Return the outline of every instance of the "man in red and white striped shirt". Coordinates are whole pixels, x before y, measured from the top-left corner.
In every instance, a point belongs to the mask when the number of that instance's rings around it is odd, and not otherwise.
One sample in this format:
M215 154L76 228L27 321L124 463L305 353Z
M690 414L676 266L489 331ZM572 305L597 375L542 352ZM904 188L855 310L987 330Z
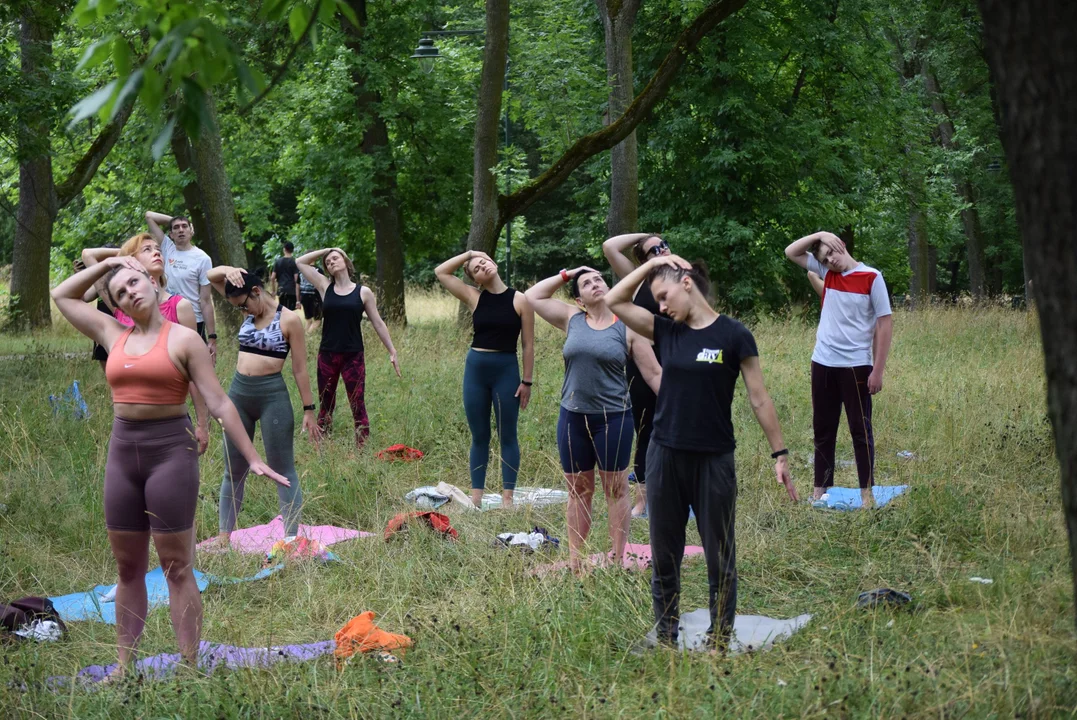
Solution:
M882 390L884 370L892 339L892 313L885 283L879 271L853 259L840 238L830 232L818 232L795 241L785 249L786 256L797 265L820 276L824 284L821 315L811 365L811 390L813 410L814 450L814 496L817 500L833 483L836 437L843 405L849 422L864 507L873 503L871 487L874 483L874 442L871 418L872 396Z

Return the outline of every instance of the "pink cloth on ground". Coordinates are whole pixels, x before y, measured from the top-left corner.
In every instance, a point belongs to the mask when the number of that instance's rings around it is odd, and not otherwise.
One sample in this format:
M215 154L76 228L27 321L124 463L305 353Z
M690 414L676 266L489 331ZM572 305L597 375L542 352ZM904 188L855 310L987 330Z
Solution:
M285 530L282 517L278 515L271 523L233 531L230 536L231 546L235 551L246 554L263 554L269 551L274 543L285 538ZM298 536L317 541L324 546L360 537L372 537L371 533L327 525L319 526L309 526L300 524ZM197 545L200 549L213 541L212 537Z
M642 570L650 567L651 555L651 549L649 544L638 544L628 543L625 547L625 552L622 564L625 569L632 570ZM548 573L569 568L569 561L561 561L556 563L541 565L534 568L531 572L535 575L544 575ZM612 551L608 553L601 553L590 556L591 563L598 565L608 563L612 558ZM684 558L703 554L703 548L699 546L685 546Z

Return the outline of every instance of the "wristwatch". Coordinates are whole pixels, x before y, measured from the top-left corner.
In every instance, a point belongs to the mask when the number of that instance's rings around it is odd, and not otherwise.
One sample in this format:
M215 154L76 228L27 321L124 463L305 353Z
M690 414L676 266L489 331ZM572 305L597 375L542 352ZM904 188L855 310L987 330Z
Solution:
M215 333L211 333L207 335L208 339L217 339L217 334Z
M788 449L783 448L783 449L776 451L771 454L772 459L776 459L779 457L788 455L789 453Z
M303 408L304 411L313 411L317 408L315 404L311 404L309 405L304 405Z
M564 283L568 283L571 279L568 274L566 269L561 269L559 274Z

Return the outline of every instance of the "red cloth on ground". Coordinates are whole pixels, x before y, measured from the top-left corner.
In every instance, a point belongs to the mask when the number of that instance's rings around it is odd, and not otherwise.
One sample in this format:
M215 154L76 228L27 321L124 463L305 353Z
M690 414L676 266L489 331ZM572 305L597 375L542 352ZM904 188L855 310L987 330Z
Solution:
M377 459L384 460L400 460L408 462L420 460L425 456L421 451L402 444L395 444L381 451L376 454Z
M373 611L366 611L350 620L335 634L336 648L333 653L338 662L355 654L373 651L386 651L410 648L414 643L408 636L390 633L380 629L373 622L375 615Z
M454 539L458 538L458 531L451 526L449 519L445 514L429 511L400 513L390 520L385 530L385 540L387 541L410 521L418 519L430 525L433 529Z

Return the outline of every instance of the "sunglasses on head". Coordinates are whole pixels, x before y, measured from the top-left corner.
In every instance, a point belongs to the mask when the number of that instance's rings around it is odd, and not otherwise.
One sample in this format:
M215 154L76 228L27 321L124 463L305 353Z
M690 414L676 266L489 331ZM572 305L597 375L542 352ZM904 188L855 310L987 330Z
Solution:
M661 240L657 245L653 246L646 251L647 256L656 256L660 255L663 251L671 249L667 241Z

